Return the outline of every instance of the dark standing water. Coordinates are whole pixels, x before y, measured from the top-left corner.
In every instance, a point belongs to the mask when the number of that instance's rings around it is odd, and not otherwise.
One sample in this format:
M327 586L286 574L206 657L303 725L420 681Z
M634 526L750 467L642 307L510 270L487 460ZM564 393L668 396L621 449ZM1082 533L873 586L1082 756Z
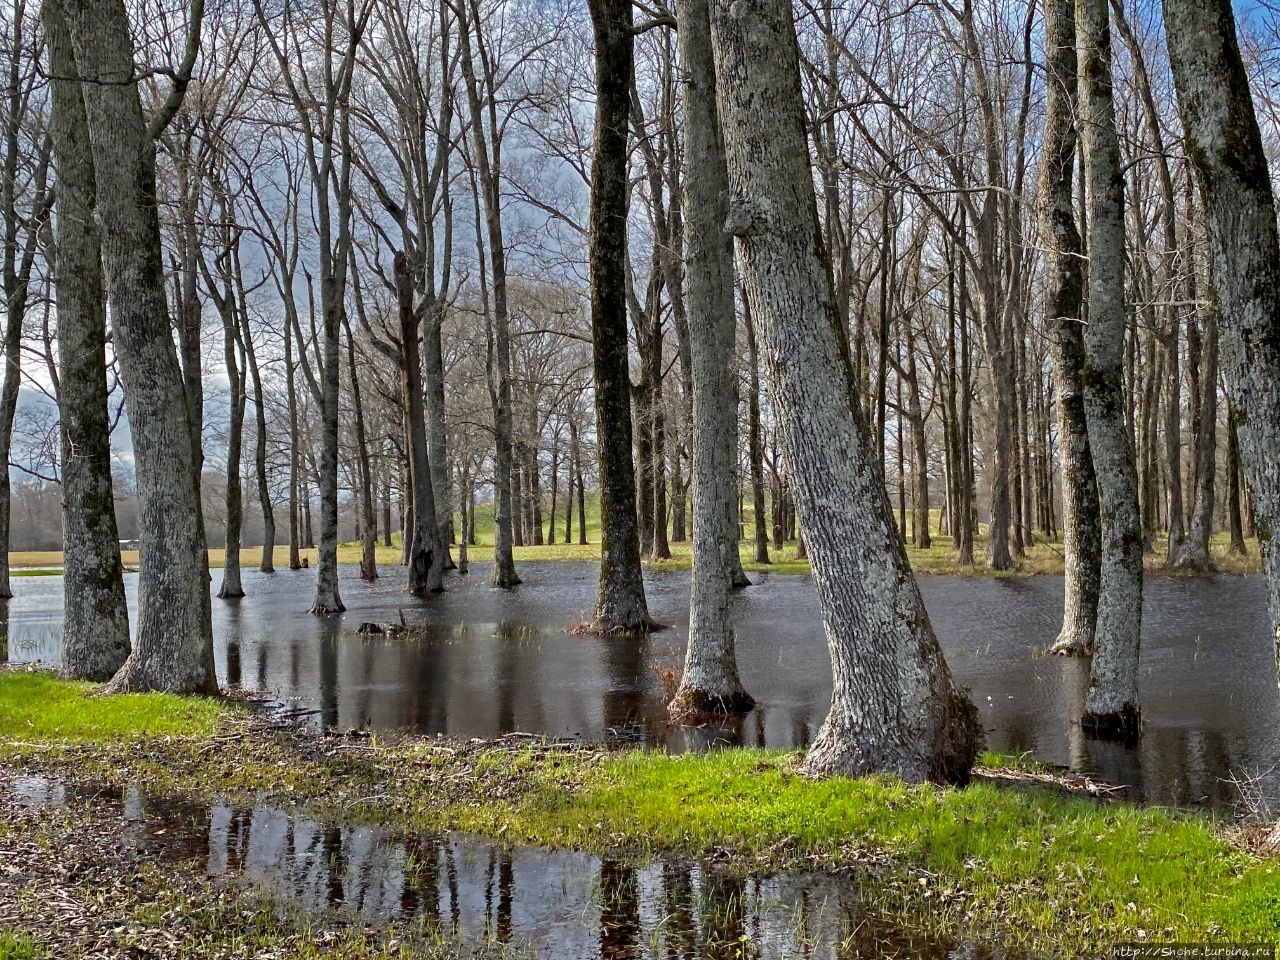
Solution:
M928 960L1013 960L1013 954L975 944L909 934L870 919L860 906L856 882L833 874L735 877L712 865L660 861L642 865L566 851L501 846L461 834L411 836L391 834L369 826L325 823L263 804L248 808L160 800L130 789L121 794L88 794L43 778L27 777L0 786L0 800L44 808L91 802L96 815L124 817L123 844L154 860L196 861L210 878L242 880L269 891L277 901L313 910L332 909L370 924L405 920L424 924L471 945L488 940L512 946L518 954L565 960L716 960L799 957L838 960L866 957L907 957Z
M830 697L830 671L813 583L803 576L761 576L733 601L741 676L760 707L729 729L674 728L665 720L664 670L678 673L686 637L688 573L648 573L650 611L673 628L639 644L566 635L565 627L586 618L594 601L597 569L593 563L521 563L525 584L510 593L489 588L483 564L467 577L452 577L447 594L423 604L405 595L399 568L373 585L357 580L354 569L344 570L343 595L349 611L341 618L319 619L307 614L315 572L244 573L245 599L212 602L219 676L315 713L324 727L414 728L424 733L468 737L520 731L592 738L622 735L680 750L721 742L786 747L806 745L824 718ZM1146 586L1141 691L1146 729L1138 747L1102 743L1083 737L1076 722L1087 684L1087 665L1039 653L1056 638L1062 610L1062 580L1051 577L1007 580L922 577L922 590L954 673L973 692L993 749L1034 752L1038 757L1132 788L1125 796L1158 804L1227 806L1238 798L1230 778L1262 775L1268 796L1280 802L1280 704L1261 577L1150 578ZM62 612L61 577L19 578L8 612L11 660L57 663ZM427 638L409 641L357 635L360 621L393 621L401 608L409 622L429 625ZM137 576L125 580L133 604Z

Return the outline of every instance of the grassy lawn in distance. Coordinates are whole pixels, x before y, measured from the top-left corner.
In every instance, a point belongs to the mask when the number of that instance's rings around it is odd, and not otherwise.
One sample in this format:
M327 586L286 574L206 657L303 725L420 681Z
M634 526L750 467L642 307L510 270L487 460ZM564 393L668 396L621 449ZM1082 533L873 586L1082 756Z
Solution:
M934 533L933 546L924 550L908 545L906 550L916 574L1011 577L1063 573L1062 540L1049 541L1037 533L1034 544L1010 570L998 572L987 568L983 559L984 543L975 543L976 562L973 566L957 563L952 538ZM563 512L556 521L556 544L514 547L516 563L530 561L599 561L600 539L598 500L594 494L586 498L588 545L579 544L576 507L574 517L573 543L563 544ZM770 542L770 565L754 562L754 525L745 524L740 549L744 569L757 573L809 574L808 560L795 559L796 542L787 542L779 552ZM1211 538L1211 555L1218 572L1232 574L1261 571L1257 540L1249 539L1245 558L1229 555L1229 535L1221 531ZM61 572L61 552L10 552L10 563L15 576ZM476 544L469 548L470 560L482 562L492 560L493 538L493 505L479 504L476 510ZM691 543L687 541L670 543L672 559L648 562L650 568L661 570L688 570L691 566ZM1161 535L1144 561L1148 575L1183 575L1165 565L1167 538ZM380 566L397 566L401 557L401 538L397 532L388 548L379 537L377 559ZM339 544L339 563L355 565L360 562L361 546L357 541ZM241 549L241 566L254 570L261 561L261 546ZM277 545L273 558L278 571L287 569L288 547ZM223 549L209 550L210 567L219 568L226 562ZM136 568L138 557L136 550L121 552L126 567ZM316 549L300 551L313 569L318 560ZM931 529L938 529L939 510L931 511ZM985 527L981 527L978 535L985 535Z

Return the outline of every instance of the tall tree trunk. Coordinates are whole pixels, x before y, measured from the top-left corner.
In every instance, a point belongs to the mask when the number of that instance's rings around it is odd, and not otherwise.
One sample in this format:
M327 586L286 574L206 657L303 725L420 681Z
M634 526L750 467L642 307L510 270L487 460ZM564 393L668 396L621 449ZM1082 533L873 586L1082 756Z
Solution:
M1229 0L1165 0L1163 5L1170 59L1188 151L1201 185L1218 320L1222 326L1221 360L1254 504L1257 534L1269 581L1269 602L1278 658L1280 654L1280 558L1271 537L1280 526L1280 462L1274 453L1280 446L1280 258L1273 189Z
M1234 411L1228 410L1227 422L1228 438L1226 455L1227 459L1228 521L1230 536L1229 554L1242 557L1247 555L1242 511L1243 489L1243 479L1241 475L1239 440Z
M578 528L578 545L588 545L588 539L586 525L585 496L585 484L583 476L581 452L577 424L571 421L571 433L572 453L577 490Z
M374 506L372 458L367 439L365 418L356 359L354 339L351 324L346 322L347 353L353 418L356 430L356 458L359 504L359 530L361 545L360 575L362 580L373 581L378 578L376 556L377 534L377 524Z
M52 268L57 292L60 430L61 436L64 563L62 672L72 679L105 681L115 674L130 654L130 635L112 487L105 342L104 288L98 228L93 217L95 180L86 114L74 54L61 3L51 0L41 5L51 80L51 132L57 177L56 258Z
M744 292L744 322L747 340L749 369L748 400L748 439L754 530L754 561L760 564L769 564L769 528L767 517L764 472L764 445L762 431L760 400L761 396L760 369L758 346L753 322Z
M23 63L27 61L27 2L20 0L6 9L9 45L2 170L0 177L0 211L4 224L3 249L0 256L6 318L3 339L4 382L0 394L0 481L0 600L12 598L9 568L11 513L10 464L14 421L22 379L21 358L23 323L26 315L37 243L46 223L49 140L37 131L41 143L28 187L31 197L29 210L20 214L17 203L20 155L26 150L21 134L29 113L30 81L24 79Z
M1207 571L1213 567L1209 548L1213 517L1216 474L1217 436L1217 372L1219 347L1217 316L1211 308L1204 316L1204 331L1198 376L1200 386L1199 429L1195 436L1195 465L1194 500L1185 544L1176 562L1178 568Z
M928 472L928 440L926 433L916 355L916 345L913 331L908 327L906 334L906 347L907 353L906 376L908 419L910 423L913 451L912 479L913 483L912 504L912 542L919 550L933 547L929 527L930 498Z
M773 404L799 503L832 658L834 687L830 712L805 762L810 772L855 775L887 771L909 780L962 781L967 779L981 736L975 708L953 683L895 528L876 444L861 415L846 338L835 306L830 269L819 238L816 202L804 130L798 50L791 5L783 0L762 0L748 7L730 0L713 0L711 12L713 46L733 203L726 225L737 237L744 283L766 356Z
M628 138L633 70L632 6L630 0L587 0L595 34L596 106L588 242L602 540L599 591L591 629L607 633L645 633L651 628L642 575L633 458L626 291L628 183Z
M1085 334L1084 401L1089 439L1098 480L1102 538L1101 582L1090 687L1081 724L1103 734L1136 735L1139 729L1138 666L1142 606L1142 567L1143 539L1132 438L1125 417L1123 380L1127 317L1124 284L1125 254L1124 193L1114 115L1108 0L1077 0L1076 13L1080 68L1079 101L1088 210L1088 272L1089 322Z
M193 466L193 453L182 376L172 338L165 298L158 213L155 204L155 153L136 85L129 21L122 0L97 0L71 5L59 0L46 0L60 5L70 29L79 75L92 81L82 84L96 179L95 218L101 226L103 258L110 298L113 338L129 403L140 514L139 613L136 641L131 655L107 687L112 692L156 690L213 694L217 690L210 621L210 597Z
M401 345L401 379L402 403L407 423L407 440L413 521L405 536L409 539L408 592L419 597L442 590L443 557L437 541L440 529L434 506L433 478L430 468L418 342L419 324L413 301L414 291L412 275L405 253L397 251L394 263Z
M239 322L234 293L229 284L229 275L223 275L226 282L219 304L224 334L224 363L228 379L229 411L228 443L225 482L225 537L224 564L218 597L223 600L244 597L240 573L240 555L243 524L243 496L241 478L244 415L247 395L238 333Z
M290 327L286 323L285 334L286 395L289 414L289 493L288 497L289 525L288 565L290 570L301 569L299 515L299 423L294 361L292 351L293 338Z
M1077 56L1073 0L1045 0L1047 102L1038 205L1041 237L1045 238L1046 324L1052 334L1051 345L1060 422L1064 543L1064 612L1062 628L1051 650L1059 655L1087 656L1093 654L1100 585L1101 535L1097 482L1089 440L1083 385L1085 350L1081 313L1084 279L1082 246L1074 212L1073 173L1077 142L1074 121L1077 111Z
M563 544L567 545L572 542L575 481L576 429L571 421L570 425L571 437L570 450L566 457L565 471L566 475L566 485ZM553 543L555 538L551 538Z
M680 0L677 10L682 71L685 78L685 231L693 401L693 557L689 637L682 679L671 705L672 712L743 712L755 705L739 679L729 605L738 551L736 512L737 410L736 313L731 236L723 231L729 203L728 176L716 105L716 79L711 44L708 0Z
M253 384L255 408L255 475L263 527L263 539L259 570L264 573L274 572L274 553L276 538L276 527L275 514L270 492L267 459L267 429L265 396L251 331L248 326L248 316L242 312L241 316L244 326L241 331L249 373Z
M432 490L436 498L436 514L439 528L436 539L443 571L455 568L449 549L453 534L453 511L449 480L445 410L444 366L441 331L445 311L443 305L433 302L427 312L422 327L423 384L425 389L424 414L426 420L429 464L432 472Z
M504 235L501 207L501 161L497 122L493 111L492 90L487 104L491 142L485 135L486 104L482 103L473 53L473 31L476 45L480 44L478 6L471 4L471 14L460 16L461 58L470 111L478 187L483 199L483 215L488 237L488 259L492 277L493 304L490 352L493 382L490 387L495 423L495 562L491 583L507 590L521 583L515 568L512 547L521 543L512 527L520 522L519 512L513 512L515 468L510 331Z
M310 611L315 615L327 616L343 612L346 608L341 599L337 566L338 522L338 432L340 361L340 334L345 307L343 299L345 283L340 284L334 267L330 264L322 278L322 335L320 339L320 392L321 436L318 478L320 501L320 534L315 595ZM305 512L309 519L309 506Z

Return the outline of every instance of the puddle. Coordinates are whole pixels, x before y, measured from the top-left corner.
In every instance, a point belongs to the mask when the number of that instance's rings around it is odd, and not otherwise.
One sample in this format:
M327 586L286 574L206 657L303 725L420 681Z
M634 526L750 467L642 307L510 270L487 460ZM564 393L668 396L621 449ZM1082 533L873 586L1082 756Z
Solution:
M127 821L120 842L158 861L196 861L212 879L246 882L271 892L277 900L312 910L332 910L370 924L413 920L468 942L494 941L511 946L520 954L559 960L718 960L804 958L823 960L898 956L938 960L1026 960L1025 956L990 946L907 933L865 917L854 881L828 874L740 877L716 865L659 861L639 865L569 851L503 846L463 834L408 836L365 825L326 823L266 804L244 807L196 804L151 797L132 787L122 794L72 787L41 777L21 777L4 786L8 801L46 809L83 804Z

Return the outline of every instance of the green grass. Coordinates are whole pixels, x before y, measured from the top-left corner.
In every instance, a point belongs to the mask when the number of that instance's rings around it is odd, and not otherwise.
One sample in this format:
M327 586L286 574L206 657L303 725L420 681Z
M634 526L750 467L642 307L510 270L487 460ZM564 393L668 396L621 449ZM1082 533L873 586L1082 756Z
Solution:
M36 675L9 675L0 686L0 772L38 772L116 786L133 784L160 795L306 804L315 816L372 820L408 832L458 829L517 843L570 847L643 860L659 855L693 858L722 857L735 869L765 871L867 865L875 869L861 897L874 915L948 934L975 933L1055 955L1091 953L1100 942L1138 939L1142 930L1153 940L1228 939L1280 943L1280 860L1248 853L1232 826L1207 815L1083 799L1012 773L982 778L964 790L905 784L890 777L811 779L801 775L794 752L737 749L675 757L644 749L624 752L397 737L356 742L292 731L265 731L244 712L216 702L144 697L152 723L139 720L139 712L89 697L90 688ZM986 754L983 764L1006 771L1044 771L1033 758ZM163 731L192 734L152 740L145 751L114 737ZM222 730L217 740L197 733Z
M975 543L975 565L958 563L952 538L933 532L933 546L924 550L908 545L907 554L917 575L988 576L1006 578L1042 574L1059 575L1064 571L1061 540L1050 541L1037 532L1032 546L1007 571L994 571L985 566L983 541ZM573 543L564 544L563 501L558 502L554 543L514 547L516 563L532 561L598 561L600 556L600 527L598 494L591 492L586 499L588 544L579 544L578 516L575 502ZM754 523L745 522L739 549L744 569L749 573L810 574L809 561L795 558L797 543L788 540L780 550L769 544L770 564L759 564L754 559ZM1241 558L1228 554L1229 536L1223 531L1211 537L1211 555L1219 572L1230 574L1261 571L1260 557L1256 540L1247 541L1248 556ZM470 559L482 562L492 560L494 531L493 504L476 505L476 544L470 547ZM10 554L11 575L25 575L23 568L59 568L64 560L59 552L14 552ZM692 563L691 542L670 542L671 559L645 562L654 570L690 570ZM1164 566L1168 539L1160 536L1144 562L1148 575L1187 575ZM402 539L397 532L388 547L378 538L377 563L385 568L399 565ZM359 542L340 543L337 556L341 564L359 564L362 555ZM240 562L247 570L259 566L261 547L242 548ZM277 569L287 570L288 547L276 546L273 559ZM224 550L210 549L209 566L220 569L225 563ZM125 551L121 556L127 568L137 568L138 552ZM313 549L299 551L313 569L318 562L318 551ZM930 513L930 531L939 529L941 512L933 509ZM979 527L978 536L985 537L986 527ZM545 515L542 530L547 531ZM457 545L451 551L457 556Z
M22 671L0 671L0 738L12 740L34 740L113 741L128 738L152 738L168 736L208 736L215 732L222 717L233 708L229 704L208 698L181 697L165 694L134 694L96 698L94 684L64 682L47 673Z
M4 930L0 930L0 960L35 960L46 955L43 951L38 950L26 936L9 932Z
M568 794L543 770L541 786L512 812L493 804L466 818L465 826L544 844L599 848L612 842L692 856L727 848L744 857L767 858L783 843L792 857L832 864L882 855L899 868L878 898L892 910L901 884L910 885L912 869L926 871L937 891L965 891L964 897L934 899L928 910L931 920L949 928L970 913L988 924L1013 923L1022 942L1087 949L1099 932L1134 937L1138 929L1180 937L1205 937L1218 930L1230 940L1280 942L1280 861L1260 859L1234 848L1211 821L1201 816L1071 798L1046 790L978 783L964 790L905 785L890 778L812 780L796 775L790 754L737 749L698 756L671 757L651 752L626 753L612 758L576 792Z

